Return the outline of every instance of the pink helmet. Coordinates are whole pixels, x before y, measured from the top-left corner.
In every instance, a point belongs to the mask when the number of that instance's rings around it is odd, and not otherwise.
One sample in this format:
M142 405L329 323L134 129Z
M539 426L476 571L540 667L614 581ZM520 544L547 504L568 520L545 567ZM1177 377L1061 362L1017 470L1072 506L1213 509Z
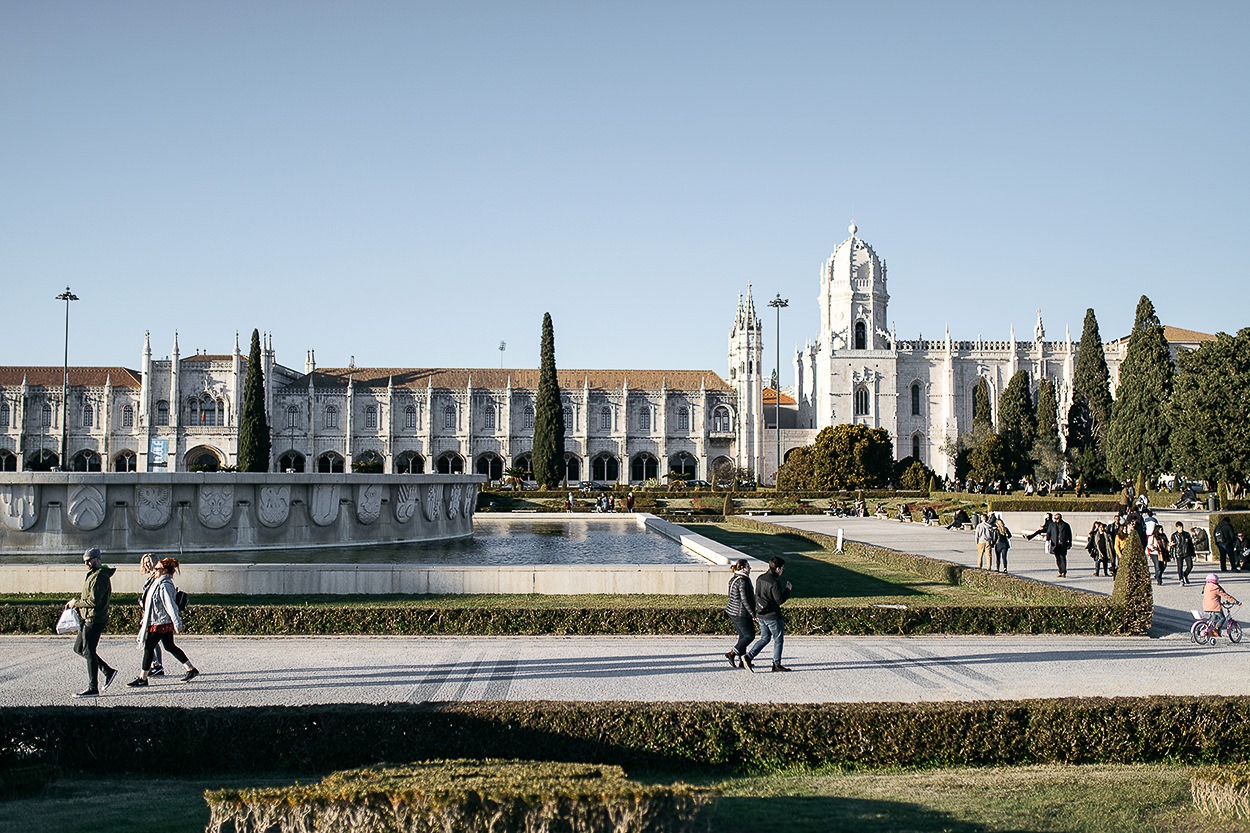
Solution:
M1220 579L1218 575L1213 573L1214 574L1209 574L1206 578L1206 583L1218 583Z

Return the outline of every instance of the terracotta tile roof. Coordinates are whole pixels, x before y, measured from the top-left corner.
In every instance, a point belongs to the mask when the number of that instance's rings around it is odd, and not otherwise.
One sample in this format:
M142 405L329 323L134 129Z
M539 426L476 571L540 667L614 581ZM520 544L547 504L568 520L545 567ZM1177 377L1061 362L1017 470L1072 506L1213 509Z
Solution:
M769 405L776 404L777 392L769 387L765 387L762 392L762 403ZM780 396L780 404L784 406L796 404L796 400L783 392Z
M319 368L311 374L315 387L346 387L349 376L357 386L384 387L391 381L396 387L418 388L465 389L471 380L474 388L504 389L510 381L514 389L537 389L539 374L538 369L460 368L357 368ZM716 372L689 370L557 370L560 388L568 390L582 389L587 383L591 389L619 391L627 382L631 389L658 390L662 385L671 390L697 391L704 387L711 391L730 391L730 387ZM295 387L306 387L309 379L308 373L289 383Z
M1216 335L1164 325L1164 338L1170 343L1181 343L1215 341Z
M80 367L70 366L68 370L70 386L103 387L109 380L114 387L141 388L141 374L137 371L118 366L110 367ZM30 386L61 387L63 368L59 366L0 366L0 385L7 387L20 387L24 378Z

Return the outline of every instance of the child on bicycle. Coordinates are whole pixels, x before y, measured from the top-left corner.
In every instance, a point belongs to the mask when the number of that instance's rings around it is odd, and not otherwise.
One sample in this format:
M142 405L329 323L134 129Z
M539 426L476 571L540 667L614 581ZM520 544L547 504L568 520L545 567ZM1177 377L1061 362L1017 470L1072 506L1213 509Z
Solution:
M1226 620L1221 602L1227 601L1232 604L1241 604L1238 600L1226 593L1220 584L1218 575L1213 573L1207 576L1203 594L1203 609L1204 617L1213 627L1217 636Z

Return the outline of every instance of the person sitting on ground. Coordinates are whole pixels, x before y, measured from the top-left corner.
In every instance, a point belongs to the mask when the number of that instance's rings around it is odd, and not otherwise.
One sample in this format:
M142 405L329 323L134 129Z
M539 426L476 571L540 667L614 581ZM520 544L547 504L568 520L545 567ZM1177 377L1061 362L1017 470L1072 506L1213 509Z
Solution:
M1240 604L1240 602L1225 591L1220 584L1219 574L1212 573L1207 576L1203 594L1203 610L1204 618L1214 627L1217 637L1227 618L1223 611L1222 602L1228 602L1232 604Z
M958 508L955 512L952 523L945 528L950 529L956 529L961 528L965 525L971 524L971 520L964 508Z

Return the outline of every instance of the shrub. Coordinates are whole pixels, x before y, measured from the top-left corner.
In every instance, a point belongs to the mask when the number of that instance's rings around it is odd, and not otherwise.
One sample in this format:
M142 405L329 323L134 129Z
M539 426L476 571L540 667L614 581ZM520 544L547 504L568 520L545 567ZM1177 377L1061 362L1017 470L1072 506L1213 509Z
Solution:
M1196 807L1203 815L1229 818L1250 819L1250 764L1242 762L1230 765L1209 766L1196 769L1191 778L1192 797Z
M573 833L580 831L678 833L692 829L708 797L687 786L647 786L628 781L619 766L491 760L454 760L411 764L393 769L375 768L334 773L315 785L278 788L209 791L204 795L211 811L209 833L231 830L237 833L265 833L273 829L327 833L444 833L448 831L526 831L530 833Z
M1124 546L1119 555L1118 567L1113 586L1112 604L1123 609L1123 633L1144 634L1151 626L1153 614L1153 591L1150 572L1144 549L1137 534L1131 533L1117 537L1116 546Z

